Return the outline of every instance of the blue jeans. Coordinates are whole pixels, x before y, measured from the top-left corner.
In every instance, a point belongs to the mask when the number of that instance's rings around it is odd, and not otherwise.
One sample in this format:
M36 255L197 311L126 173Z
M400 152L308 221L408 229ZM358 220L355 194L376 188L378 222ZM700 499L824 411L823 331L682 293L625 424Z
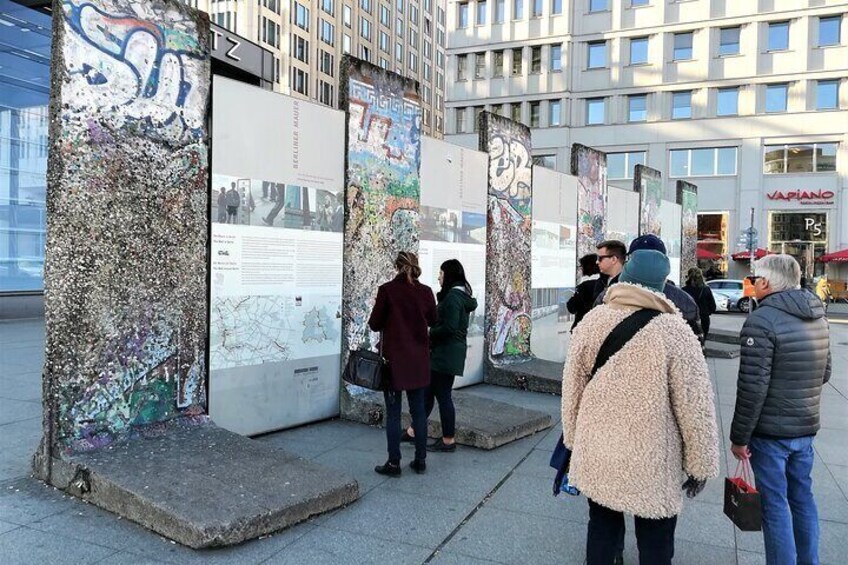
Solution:
M452 398L452 388L456 376L431 370L431 383L427 391L425 411L428 418L432 411L436 401L438 401L442 433L443 438L455 438L455 408Z
M400 441L401 433L402 391L385 390L384 395L386 406L386 428L388 457L390 462L399 464L401 459ZM426 458L427 433L428 429L427 417L425 413L426 395L427 387L417 389L407 390L406 394L412 420L412 425L415 436L415 459L423 462Z
M791 439L772 439L753 437L748 446L751 453L751 464L755 477L756 487L761 494L762 521L767 565L815 565L819 563L818 553L819 531L817 509L812 492L811 472L814 460L813 436Z

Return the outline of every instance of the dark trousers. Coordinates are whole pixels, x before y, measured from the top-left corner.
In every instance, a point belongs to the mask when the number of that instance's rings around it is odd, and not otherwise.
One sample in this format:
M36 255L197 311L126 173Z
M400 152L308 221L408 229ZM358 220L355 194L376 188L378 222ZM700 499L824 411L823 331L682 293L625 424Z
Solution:
M589 507L590 511L587 542L587 565L611 565L616 555L621 552L620 540L623 536L625 525L623 513L605 507L589 499ZM671 565L674 553L674 534L677 518L649 519L635 516L635 527L640 565Z
M707 335L708 336L711 323L710 320L710 316L708 315L706 316L701 316L701 324L703 333L706 339Z
M402 391L384 391L384 397L386 405L386 430L389 462L399 463L401 459L400 443L401 431ZM421 461L426 460L427 428L427 417L425 413L426 393L427 387L417 389L407 390L406 393L412 419L412 425L415 436L415 459Z
M442 429L442 436L446 438L455 438L455 409L452 398L452 388L456 376L445 373L435 371L431 371L431 383L427 390L426 403L426 416L428 419L434 407L435 402L438 401L440 418Z

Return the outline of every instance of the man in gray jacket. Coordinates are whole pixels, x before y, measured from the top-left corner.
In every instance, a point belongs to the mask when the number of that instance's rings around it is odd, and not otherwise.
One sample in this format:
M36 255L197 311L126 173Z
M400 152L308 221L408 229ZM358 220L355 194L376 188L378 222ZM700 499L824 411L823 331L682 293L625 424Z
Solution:
M816 506L812 492L811 474L814 458L813 439L820 426L820 401L823 387L831 376L831 361L828 323L820 299L800 287L800 266L790 255L769 255L755 263L754 292L761 306L749 315L741 331L741 355L736 404L730 435L734 457L750 461L761 498L766 561L770 565L818 563L819 526Z

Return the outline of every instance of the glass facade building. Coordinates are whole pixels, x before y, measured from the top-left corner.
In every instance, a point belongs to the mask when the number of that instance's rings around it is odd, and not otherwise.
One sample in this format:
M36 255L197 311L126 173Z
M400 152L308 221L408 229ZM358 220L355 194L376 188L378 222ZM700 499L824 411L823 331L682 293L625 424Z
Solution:
M48 127L49 69L51 38L51 18L47 15L7 0L0 0L0 293L41 291L43 287L43 270L45 239L45 221L46 175L48 148Z

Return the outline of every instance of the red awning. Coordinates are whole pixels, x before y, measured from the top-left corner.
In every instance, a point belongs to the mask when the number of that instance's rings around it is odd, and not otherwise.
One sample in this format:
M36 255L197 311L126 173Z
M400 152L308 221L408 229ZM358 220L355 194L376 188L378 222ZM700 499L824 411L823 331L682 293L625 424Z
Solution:
M830 262L839 263L848 262L848 249L844 249L833 253L823 255L817 259L818 261L828 263L826 262Z
M696 250L696 258L699 260L719 260L722 258L721 255L717 254L705 249L698 247Z
M750 253L747 251L743 251L732 254L732 259L736 261L746 261L750 259ZM755 251L755 259L760 259L765 256L772 253L762 248L757 248Z

